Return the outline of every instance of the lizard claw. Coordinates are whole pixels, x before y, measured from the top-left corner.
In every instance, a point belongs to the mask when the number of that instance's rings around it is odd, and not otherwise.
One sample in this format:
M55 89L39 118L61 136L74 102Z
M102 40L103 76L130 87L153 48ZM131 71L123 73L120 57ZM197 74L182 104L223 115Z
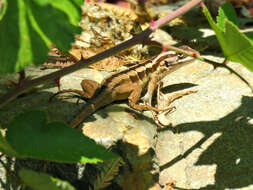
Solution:
M158 113L153 112L153 118L156 124L161 128L162 128L168 127L167 123L166 125L161 122L158 117ZM174 112L176 108L177 107L174 106L166 108L166 111L162 111L163 114L164 112L164 115L168 115L168 114L173 112L173 110Z
M166 128L171 124L167 125L164 124L159 120L158 115L159 114L154 114L153 112L153 117L154 121L160 129Z

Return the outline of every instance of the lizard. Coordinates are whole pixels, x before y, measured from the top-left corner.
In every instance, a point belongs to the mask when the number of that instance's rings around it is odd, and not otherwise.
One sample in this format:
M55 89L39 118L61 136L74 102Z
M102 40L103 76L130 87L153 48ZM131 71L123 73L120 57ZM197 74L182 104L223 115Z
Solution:
M89 79L84 79L81 84L83 91L79 90L71 89L62 90L54 94L52 98L60 93L71 92L75 93L86 99L88 98L89 100L87 104L84 108L70 123L70 127L75 128L83 121L97 110L108 105L115 101L124 100L128 99L129 106L134 109L140 111L152 110L156 112L163 111L171 110L171 107L165 108L160 109L152 106L152 98L153 94L157 88L159 81L167 75L192 62L194 58L179 54L173 51L168 51L162 53L155 57L143 63L137 64L130 67L121 71L115 73L108 77L103 80L101 84ZM143 105L137 104L143 93L147 92L144 97L148 103ZM170 101L172 101L184 95L196 92L197 91L190 91L179 94ZM181 48L192 53L198 53L192 49L187 46L181 46Z

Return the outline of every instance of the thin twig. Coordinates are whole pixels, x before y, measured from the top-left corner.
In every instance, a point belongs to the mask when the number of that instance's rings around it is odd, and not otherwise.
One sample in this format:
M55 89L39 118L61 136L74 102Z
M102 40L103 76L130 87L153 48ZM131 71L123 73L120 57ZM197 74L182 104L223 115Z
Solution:
M163 47L165 47L170 50L172 50L179 53L183 54L187 56L189 56L193 58L207 63L212 65L216 68L217 67L221 67L225 68L242 80L251 90L253 93L253 86L243 77L233 69L226 64L229 61L225 59L222 63L220 63L210 60L199 55L193 54L191 52L184 50L183 49L168 45L163 45Z
M208 59L207 58L203 58L203 61L214 66L215 67L221 67L225 68L230 71L230 72L234 74L244 82L251 90L253 93L253 86L243 77L233 69L226 64L223 64L228 61L226 60L225 59L223 63L219 63Z

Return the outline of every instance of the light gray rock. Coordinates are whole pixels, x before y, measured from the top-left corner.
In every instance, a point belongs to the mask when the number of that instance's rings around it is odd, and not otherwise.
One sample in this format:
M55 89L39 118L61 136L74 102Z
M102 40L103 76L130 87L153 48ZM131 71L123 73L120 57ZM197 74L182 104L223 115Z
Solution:
M160 169L160 175L159 184L164 185L171 180L175 180L175 187L186 189L242 189L252 189L253 180L252 169L252 133L252 124L248 121L252 121L252 108L253 104L252 93L249 87L246 85L234 75L223 69L212 70L211 66L204 63L194 63L167 77L173 83L188 82L197 84L198 93L192 94L175 101L172 105L176 106L177 110L165 117L161 117L163 122L169 121L173 127L164 129L158 134L158 139L156 148L156 152L159 159ZM253 85L252 73L240 65L235 63L228 64L241 74Z
M141 189L158 189L158 183L163 187L171 181L175 181L175 187L183 189L252 189L253 180L252 157L253 144L252 129L253 106L252 93L248 86L228 71L220 68L213 71L213 67L205 63L195 62L165 77L163 93L168 97L172 94L166 92L194 89L199 92L182 97L171 104L177 109L168 115L160 114L158 117L161 123L169 126L159 129L153 120L151 112L146 111L142 114L131 109L124 103L111 105L99 110L85 121L82 128L83 133L110 149L117 150L126 162L122 172L116 181L126 190L131 186ZM62 120L68 122L85 106L85 102L81 101L76 105L76 99L55 98L50 104L47 99L58 89L52 83L29 95L13 101L0 111L0 124L5 127L7 122L18 113L33 108L46 109L51 120ZM62 89L70 88L81 89L80 83L83 78L95 78L99 83L108 74L88 69L84 69L61 78ZM234 63L230 63L231 66L253 84L253 78L251 73L241 65ZM32 67L27 74L45 74ZM3 77L0 81L2 87L4 83Z

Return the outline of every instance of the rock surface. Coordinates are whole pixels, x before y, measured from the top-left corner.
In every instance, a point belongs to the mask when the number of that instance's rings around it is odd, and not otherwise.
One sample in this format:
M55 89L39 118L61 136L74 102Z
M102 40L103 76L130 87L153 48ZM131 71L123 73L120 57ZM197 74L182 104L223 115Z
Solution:
M175 92L182 90L195 89L197 93L191 94L177 100L171 104L177 108L171 114L158 116L160 122L168 126L163 128L158 128L152 118L152 114L148 111L142 114L131 109L123 102L119 104L113 104L96 112L83 123L82 130L84 134L93 138L98 142L109 148L115 146L119 153L127 163L117 181L125 189L159 189L159 184L166 189L170 183L176 189L253 189L252 153L253 147L252 129L253 105L251 89L235 76L224 69L219 68L215 70L206 63L195 62L167 76L164 80L163 93L168 97ZM45 86L40 90L12 102L6 106L0 112L0 124L6 128L6 123L16 114L31 108L46 109L51 120L62 120L69 122L85 105L84 101L77 104L75 99L68 99L56 98L49 104L48 99L57 89L53 84ZM85 69L66 76L61 79L62 88L77 88L81 89L79 84L83 78L92 78L100 82L108 73ZM253 79L252 74L239 64L232 63L228 64L246 78L253 85ZM30 68L28 74L33 75L41 72L34 68ZM0 82L2 88L7 80L2 78Z
M175 73L168 77L173 83L188 82L197 84L198 93L190 95L176 101L173 105L178 109L167 117L173 127L159 131L156 151L160 166L160 175L159 184L164 185L170 180L175 181L175 187L183 189L241 189L252 189L253 178L251 166L252 164L252 124L250 123L253 113L251 108L253 103L251 90L234 75L223 69L217 69L213 71L211 67L202 63L195 63L182 69L179 74ZM245 77L252 85L252 74L238 64L230 63L229 65Z

